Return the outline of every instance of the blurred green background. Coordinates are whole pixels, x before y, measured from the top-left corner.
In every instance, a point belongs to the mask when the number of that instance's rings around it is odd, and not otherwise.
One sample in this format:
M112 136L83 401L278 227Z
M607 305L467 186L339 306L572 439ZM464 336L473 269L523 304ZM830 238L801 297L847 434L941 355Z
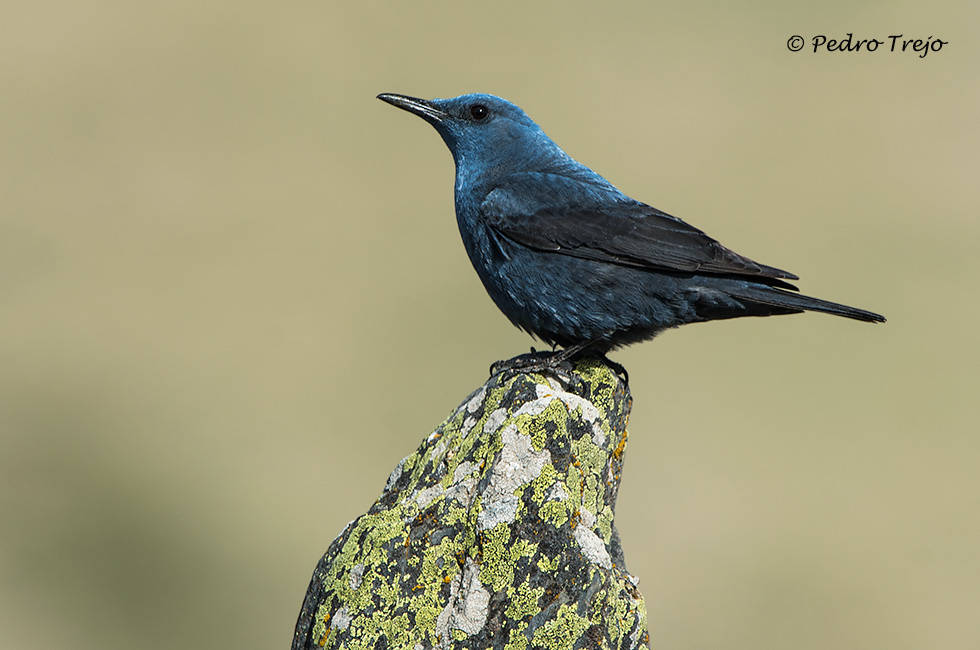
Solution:
M818 315L722 322L686 328L612 355L630 370L635 403L618 519L630 571L640 577L656 648L946 648L980 648L980 442L977 437L980 126L980 6L975 3L608 3L52 2L41 0L0 10L0 648L286 648L314 564L343 526L371 506L390 472L486 375L490 362L526 351L532 342L496 312L464 255L453 217L451 156L430 126L373 98L384 90L434 98L485 90L518 102L564 148L630 194L696 224L740 253L799 274L804 292L881 312L890 322L875 327ZM949 41L938 54L788 51L790 35L844 37L896 35Z

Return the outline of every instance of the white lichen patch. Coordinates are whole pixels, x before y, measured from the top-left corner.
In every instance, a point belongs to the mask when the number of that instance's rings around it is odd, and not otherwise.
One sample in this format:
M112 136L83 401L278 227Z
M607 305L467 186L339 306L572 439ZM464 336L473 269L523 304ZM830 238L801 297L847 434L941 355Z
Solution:
M467 461L463 461L456 468L453 475L453 482L451 486L447 491L447 499L455 499L461 505L465 507L469 507L472 501L479 478L477 474L479 467L475 462Z
M475 472L479 468L478 464L472 461L461 461L454 471L453 478L453 483L457 484L463 481L467 477Z
M606 440L606 436L604 432L598 422L593 422L593 432L592 439L594 444L599 447L604 447Z
M466 410L470 413L475 413L480 407L485 400L486 392L486 385L475 392L465 405Z
M400 478L403 472L404 466L408 458L403 458L390 474L384 489L385 492L390 491Z
M431 453L430 458L435 459L441 459L446 452L448 447L449 441L446 437L443 437L437 445L433 449Z
M583 555L591 562L608 570L612 570L612 561L605 544L601 538L589 528L581 522L575 529L575 538L582 550Z
M494 411L488 416L483 428L484 435L491 436L497 432L507 416L507 410L500 408Z
M569 495L563 484L559 482L551 486L543 502L554 501L563 501L569 498Z
M420 510L426 509L432 502L446 491L439 483L433 486L422 490L415 494L415 499Z
M439 647L450 648L453 640L452 631L459 630L471 636L481 631L486 623L490 594L479 580L479 565L471 558L467 558L463 572L455 577L450 586L450 600L436 619L436 632L441 641Z
M332 616L330 623L331 628L334 628L338 630L346 630L353 618L346 605L344 605Z
M501 523L513 523L521 500L514 494L518 488L531 482L539 476L545 464L551 462L551 453L546 449L539 452L534 450L529 436L518 433L516 425L512 423L502 431L503 446L499 459L493 467L489 483L482 496L481 509L478 520L480 530L488 530Z
M595 526L597 519L595 515L591 511L584 507L579 508L579 523L589 528L593 528Z
M364 563L359 563L353 567L350 572L349 585L352 590L357 590L361 585L366 567Z

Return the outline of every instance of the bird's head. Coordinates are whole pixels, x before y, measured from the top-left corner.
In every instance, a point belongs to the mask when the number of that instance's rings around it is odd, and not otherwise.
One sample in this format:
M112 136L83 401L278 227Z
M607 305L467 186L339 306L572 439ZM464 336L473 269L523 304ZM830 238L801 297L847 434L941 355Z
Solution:
M433 125L443 138L453 155L459 170L463 171L470 167L503 174L519 171L538 170L546 168L559 159L566 160L567 156L519 107L501 98L487 94L469 94L449 99L426 100L397 94L385 93L377 96L382 100L421 117Z

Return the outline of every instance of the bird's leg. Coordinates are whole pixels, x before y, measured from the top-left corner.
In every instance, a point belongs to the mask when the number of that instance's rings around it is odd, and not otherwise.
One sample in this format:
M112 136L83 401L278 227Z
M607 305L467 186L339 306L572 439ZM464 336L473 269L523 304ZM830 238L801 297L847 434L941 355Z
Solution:
M596 339L582 343L578 343L565 347L561 351L552 352L548 359L547 363L555 366L565 361L570 361L584 351L602 339Z
M604 340L606 337L600 337L584 343L581 343L566 347L560 352L554 354L552 358L556 364L566 360L570 361L582 354L593 355L607 365L615 372L623 377L624 381L628 386L629 380L629 376L627 371L624 366L610 359L603 353L589 350L590 347Z
M622 377L627 386L629 383L629 376L628 372L624 366L610 359L606 355L602 354L601 360L615 372Z
M511 370L528 372L548 370L557 371L560 364L573 360L584 353L593 355L602 361L623 377L625 382L629 383L628 373L622 365L609 359L605 354L589 350L590 347L604 340L605 336L565 347L559 351L547 352L536 352L533 347L531 354L521 355L512 359L494 362L490 369L491 376L503 371Z
M490 368L490 375L492 376L505 371L539 371L547 369L554 369L556 364L550 361L560 353L552 352L539 352L532 347L531 352L510 359L495 361Z

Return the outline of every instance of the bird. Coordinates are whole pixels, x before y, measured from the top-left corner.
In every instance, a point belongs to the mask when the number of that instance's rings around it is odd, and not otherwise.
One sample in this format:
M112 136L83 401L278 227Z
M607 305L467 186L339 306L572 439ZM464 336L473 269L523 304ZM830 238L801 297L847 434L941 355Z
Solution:
M552 346L554 364L586 352L604 357L609 351L652 338L664 330L691 323L751 316L767 316L815 311L867 322L885 322L883 315L801 294L793 283L799 276L739 255L694 226L621 192L601 175L569 156L517 105L485 92L431 100L385 92L376 98L416 115L433 126L450 150L455 162L455 211L462 242L470 260L492 301L514 325Z

